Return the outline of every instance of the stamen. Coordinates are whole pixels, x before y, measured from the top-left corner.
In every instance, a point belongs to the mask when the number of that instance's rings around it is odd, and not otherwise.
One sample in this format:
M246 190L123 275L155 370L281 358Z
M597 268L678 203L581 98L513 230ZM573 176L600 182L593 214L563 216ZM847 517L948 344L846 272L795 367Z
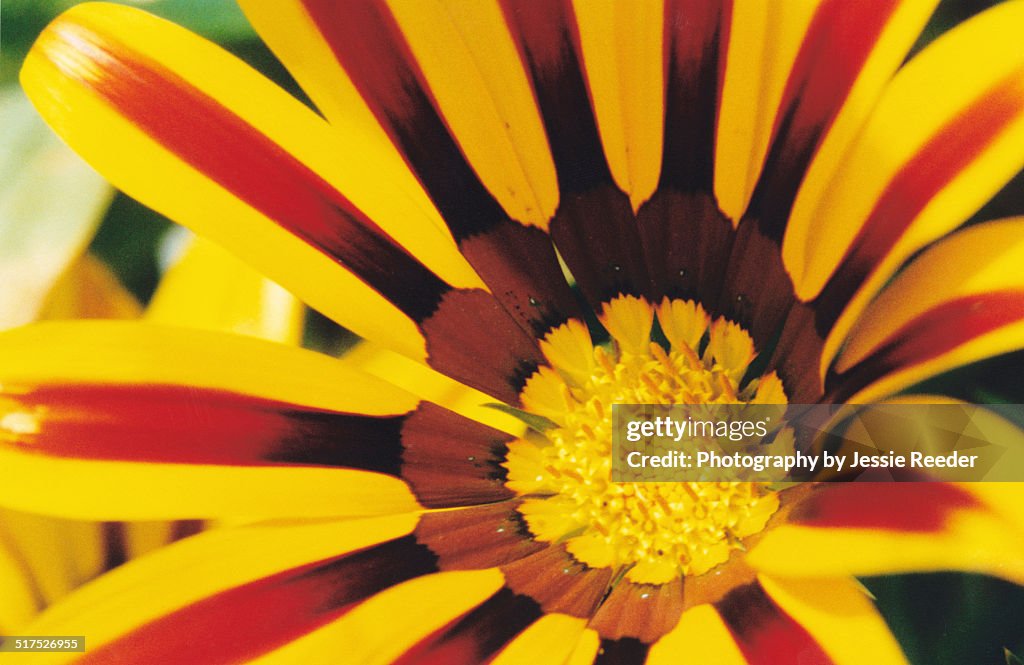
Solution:
M612 567L635 582L661 584L678 575L701 575L727 560L731 551L744 549L744 539L760 531L779 505L775 493L751 483L699 483L681 482L611 483L611 404L640 403L659 404L736 403L739 395L754 395L754 381L743 388L728 377L743 376L746 368L729 366L728 376L721 368L724 361L709 350L704 360L683 340L667 349L652 341L645 352L620 353L616 348L595 347L593 374L570 389L564 382L559 385L566 408L560 427L545 431L550 444L539 449L543 474L537 479L537 466L520 468L515 461L507 462L509 483L529 479L535 489L520 510L535 539L548 542L562 542L579 561L595 567ZM663 315L700 311L688 303L681 307L661 307ZM721 337L714 346L722 354L739 355ZM550 519L551 509L537 504L558 500L559 520ZM751 345L749 337L733 327L733 338L741 345ZM615 300L603 310L607 319L614 323L616 308ZM636 302L624 315L636 316ZM568 371L552 361L555 370ZM689 330L700 333L689 321ZM718 329L727 328L719 319Z

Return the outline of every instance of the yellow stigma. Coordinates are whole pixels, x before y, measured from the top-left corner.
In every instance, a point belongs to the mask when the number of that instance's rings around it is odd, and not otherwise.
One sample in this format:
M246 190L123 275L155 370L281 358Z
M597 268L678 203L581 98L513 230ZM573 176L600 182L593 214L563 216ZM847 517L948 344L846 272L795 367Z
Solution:
M742 328L721 318L713 322L698 304L666 299L657 308L658 322L669 344L668 351L650 338L656 309L642 299L626 296L606 304L600 318L615 342L612 347L594 346L585 325L574 320L550 332L541 345L550 365L531 376L521 395L524 409L552 420L557 427L512 442L507 462L509 487L527 496L519 509L535 539L564 543L579 561L593 567L628 569L627 576L635 582L661 584L681 575L700 575L726 561L734 549L743 549L743 539L761 531L778 506L777 495L753 483L611 482L611 406L616 403L676 404L691 403L786 403L780 379L773 373L742 385L742 381L755 354L752 339Z

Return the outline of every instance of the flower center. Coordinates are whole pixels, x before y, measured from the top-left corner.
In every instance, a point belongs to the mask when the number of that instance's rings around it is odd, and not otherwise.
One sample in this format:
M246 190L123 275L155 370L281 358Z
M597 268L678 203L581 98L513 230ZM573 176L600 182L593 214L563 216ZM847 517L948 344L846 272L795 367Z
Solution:
M611 410L612 404L786 403L780 379L773 372L743 385L742 381L755 354L752 339L742 328L721 318L712 323L701 307L691 302L665 300L657 309L658 322L669 345L663 346L650 338L656 308L639 298L619 297L606 305L600 318L615 342L607 347L593 345L585 325L574 320L551 332L541 345L552 367L541 369L530 378L521 394L525 409L556 424L542 435L534 432L512 443L507 462L509 487L527 496L519 509L535 539L563 543L576 558L589 566L628 569L627 576L638 583L662 584L680 575L700 575L729 559L732 550L743 548L743 539L761 531L778 506L777 495L757 484L732 482L611 482L612 437Z

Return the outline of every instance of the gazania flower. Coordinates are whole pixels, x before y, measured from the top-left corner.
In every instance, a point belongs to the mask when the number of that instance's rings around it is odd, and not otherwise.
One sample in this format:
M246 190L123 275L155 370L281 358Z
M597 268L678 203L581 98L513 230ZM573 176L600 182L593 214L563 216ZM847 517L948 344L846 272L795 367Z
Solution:
M89 650L79 662L502 662L901 663L900 649L851 575L960 568L1024 582L1024 528L1020 485L802 486L778 492L753 484L613 484L609 478L610 408L615 402L813 402L879 400L946 369L1024 346L1024 226L1019 219L982 224L944 239L1024 165L1024 3L1007 3L966 22L902 65L935 2L712 2L242 2L253 25L303 86L322 118L210 43L136 10L101 4L78 6L46 28L25 64L21 81L40 111L64 139L123 191L223 244L347 327L499 401L544 431L504 432L402 391L402 375L384 381L310 352L232 336L136 324L57 324L26 328L0 337L2 499L21 509L112 519L229 518L251 524L202 534L125 566L55 606L31 629L37 634L86 634Z

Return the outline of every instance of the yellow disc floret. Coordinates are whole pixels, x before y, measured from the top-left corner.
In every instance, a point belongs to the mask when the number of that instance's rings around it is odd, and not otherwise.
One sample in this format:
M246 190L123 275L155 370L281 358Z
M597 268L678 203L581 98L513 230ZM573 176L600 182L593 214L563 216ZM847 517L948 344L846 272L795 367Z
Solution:
M553 421L555 427L512 442L507 462L509 487L527 496L519 509L534 536L546 542L564 542L574 557L590 566L624 569L632 581L659 584L681 575L699 575L726 561L744 538L760 531L778 507L777 495L753 483L611 482L612 439L611 406L617 403L644 404L785 403L785 394L775 373L741 384L755 353L752 339L740 326L720 318L713 322L697 303L666 299L656 308L660 327L669 343L666 348L650 339L656 310L643 299L625 296L606 304L600 319L615 341L611 346L594 346L584 324L573 320L547 334L541 348L551 365L533 374L521 394L524 409Z

